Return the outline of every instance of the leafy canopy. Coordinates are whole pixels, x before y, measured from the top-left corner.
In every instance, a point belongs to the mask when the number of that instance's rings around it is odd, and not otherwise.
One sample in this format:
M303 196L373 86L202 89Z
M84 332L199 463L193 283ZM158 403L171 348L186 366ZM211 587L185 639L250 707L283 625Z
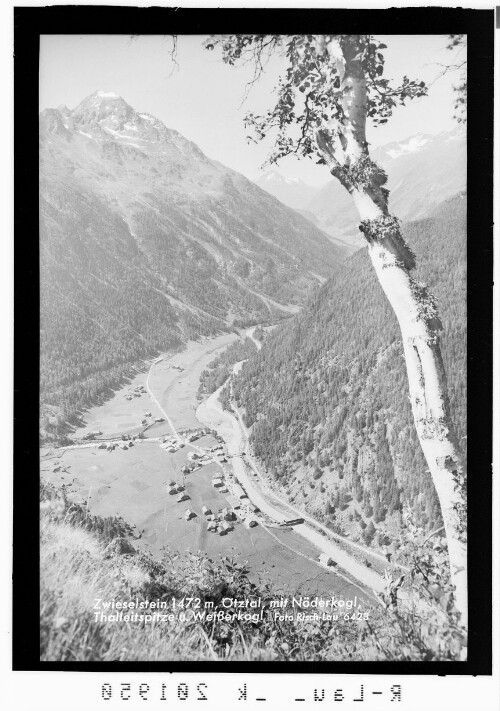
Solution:
M253 65L254 71L249 87L258 80L271 56L277 52L285 61L285 69L275 89L277 98L275 105L263 115L247 114L244 122L251 130L248 140L256 142L261 141L272 132L275 136L274 146L268 160L271 164L290 154L317 158L319 163L325 163L315 141L317 131L327 129L331 131L348 121L345 110L345 97L353 89L349 84L349 73L351 67L361 81L366 92L365 112L375 125L386 124L396 106L405 104L406 100L425 95L427 91L425 84L404 76L401 84L395 85L384 74L386 45L369 35L211 35L205 43L207 50L221 50L223 61L228 64L249 63Z
M442 73L443 74L449 71L460 71L460 76L459 83L453 87L456 95L454 107L455 111L455 118L458 123L467 123L467 58L466 54L467 50L467 36L464 34L452 34L448 36L449 41L446 49L450 51L456 51L454 63L446 65Z

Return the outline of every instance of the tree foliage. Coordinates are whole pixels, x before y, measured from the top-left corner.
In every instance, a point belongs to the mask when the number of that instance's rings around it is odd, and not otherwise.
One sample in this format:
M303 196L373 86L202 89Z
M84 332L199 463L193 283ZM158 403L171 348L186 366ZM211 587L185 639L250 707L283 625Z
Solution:
M455 112L455 117L458 123L467 123L467 58L462 55L466 52L467 44L467 36L464 34L452 34L448 36L449 40L447 50L451 51L458 50L456 59L454 63L446 66L444 72L452 71L456 71L460 72L459 82L454 86L455 96L455 102L454 106Z
M252 63L254 67L253 83L258 79L271 55L277 51L284 61L285 69L276 88L276 104L265 113L259 116L249 111L244 122L251 130L248 140L261 141L272 133L275 142L268 162L273 163L290 154L315 158L319 164L326 162L316 143L316 134L326 126L335 126L340 138L347 119L343 105L346 88L343 84L344 57L359 58L359 69L366 76L367 115L376 126L386 123L396 107L412 99L426 94L426 84L404 76L400 84L395 84L384 75L385 67L384 44L371 35L212 35L205 43L206 49L222 51L222 60L227 64Z

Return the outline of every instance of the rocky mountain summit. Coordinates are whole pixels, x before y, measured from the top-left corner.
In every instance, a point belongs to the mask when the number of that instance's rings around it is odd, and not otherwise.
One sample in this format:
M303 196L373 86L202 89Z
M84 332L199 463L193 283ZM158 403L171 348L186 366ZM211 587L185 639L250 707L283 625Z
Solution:
M207 157L198 146L153 116L136 111L114 92L97 91L71 110L64 106L43 111L40 116L40 243L41 257L42 391L49 401L71 411L77 405L83 381L89 393L97 388L96 381L108 383L108 373L120 371L136 359L173 346L178 347L189 339L246 324L278 320L296 310L346 253L332 244L322 231L238 173Z

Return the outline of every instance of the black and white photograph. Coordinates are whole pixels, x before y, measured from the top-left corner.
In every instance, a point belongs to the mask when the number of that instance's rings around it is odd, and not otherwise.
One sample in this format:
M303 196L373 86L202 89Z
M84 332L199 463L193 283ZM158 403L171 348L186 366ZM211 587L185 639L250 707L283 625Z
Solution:
M467 466L468 436L468 316L474 308L468 265L468 83L469 45L467 33L398 30L393 23L385 34L367 34L301 34L298 30L258 35L259 23L247 23L251 33L171 32L167 22L155 32L41 33L39 47L39 603L40 663L188 662L281 663L386 662L436 663L469 661L469 601L480 592L469 574ZM491 483L487 449L474 461L474 481ZM475 364L488 375L488 345ZM334 9L323 29L335 31ZM492 235L481 236L487 256Z

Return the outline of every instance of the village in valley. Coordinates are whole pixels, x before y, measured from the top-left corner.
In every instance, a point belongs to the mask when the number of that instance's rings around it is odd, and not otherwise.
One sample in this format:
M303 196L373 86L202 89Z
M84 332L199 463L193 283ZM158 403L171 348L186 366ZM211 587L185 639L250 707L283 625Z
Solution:
M170 478L163 483L165 493L170 497L175 496L176 503L187 506L182 512L183 518L188 521L202 516L206 523L206 530L222 536L234 530L235 523L242 523L248 528L258 526L260 509L251 503L241 484L227 466L229 455L223 439L216 431L208 428L200 428L176 431L176 434L155 437L148 436L148 430L165 422L165 418L146 411L141 421L139 431L133 434L129 433L114 437L106 437L102 430L92 430L86 433L68 449L86 449L93 448L113 452L117 449L126 451L138 446L154 443L167 454L173 454L185 449L183 464L176 463L180 474L175 478ZM223 497L218 499L219 506L202 504L200 511L196 509L187 490L186 476L195 474L210 464L217 466L218 472L211 475L211 488ZM148 393L142 384L127 391L123 398L129 401ZM54 474L65 472L70 473L68 468L56 458L52 468ZM171 366L182 372L181 366ZM92 498L91 490L88 498ZM158 358L155 363L161 362ZM190 451L186 450L186 444Z
M242 522L248 529L257 526L260 509L250 502L245 491L237 479L225 465L228 461L228 454L222 438L217 433L206 428L187 431L179 431L176 436L167 436L158 438L159 447L166 452L173 454L189 445L193 445L192 451L187 452L186 460L180 470L182 478L168 480L164 485L169 496L175 496L177 504L187 503L187 507L183 513L184 520L189 521L202 515L207 524L207 531L220 535L225 535L234 529L234 522ZM211 480L211 486L218 493L224 495L222 509L202 504L201 511L197 511L188 503L192 500L186 490L186 476L197 472L210 463L218 464L222 469L221 473L213 474ZM143 430L137 435L122 435L119 440L99 440L103 433L99 431L90 432L81 439L93 443L99 448L111 452L117 447L127 450L144 441L152 442L151 438L146 438ZM152 424L165 422L163 417L152 418L152 412L146 412L141 423L146 428ZM147 392L142 385L134 390L134 395ZM202 440L206 446L192 444ZM216 444L209 446L211 442L210 438L215 438ZM125 399L132 399L129 394Z
M196 408L196 392L201 372L213 355L235 338L235 334L192 345L190 349L146 362L148 372L141 372L107 402L90 410L67 446L42 448L42 477L65 490L68 497L83 506L89 513L103 517L117 516L130 524L136 547L157 557L167 549L193 551L201 550L211 555L224 554L249 563L252 575L258 577L262 574L285 587L293 578L295 587L305 593L360 594L359 586L342 576L333 557L298 532L305 520L284 509L278 516L267 500L264 508L258 495L260 479L250 464L244 439L235 444L233 436L206 406L209 401L221 408L216 392ZM213 416L212 426L201 425Z

